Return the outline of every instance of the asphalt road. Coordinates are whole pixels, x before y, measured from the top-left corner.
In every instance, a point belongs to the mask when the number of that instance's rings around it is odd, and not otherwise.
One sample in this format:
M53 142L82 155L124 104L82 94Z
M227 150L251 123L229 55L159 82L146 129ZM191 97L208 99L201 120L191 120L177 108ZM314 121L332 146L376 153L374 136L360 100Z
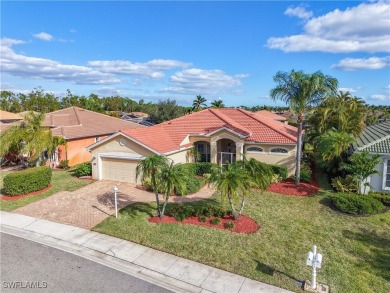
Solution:
M2 233L0 235L1 247L0 270L0 292L85 292L134 292L140 293L148 292L159 293L172 292L170 291L134 277L113 269L67 252L21 238Z

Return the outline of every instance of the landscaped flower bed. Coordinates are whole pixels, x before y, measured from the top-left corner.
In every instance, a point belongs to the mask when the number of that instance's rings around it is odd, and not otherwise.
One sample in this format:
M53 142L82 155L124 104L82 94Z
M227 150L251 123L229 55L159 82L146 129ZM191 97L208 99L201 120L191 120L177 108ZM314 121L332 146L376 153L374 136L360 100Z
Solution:
M319 190L320 189L317 180L313 179L312 179L310 183L301 182L297 185L295 185L295 181L292 179L286 179L286 180L279 182L271 184L267 189L267 191L272 192L288 195L301 196L306 196L316 194Z
M241 215L238 220L234 220L230 214L220 218L220 223L216 225L209 222L216 217L207 217L205 222L200 221L200 217L191 216L187 218L180 222L171 216L164 216L162 220L157 216L151 217L148 220L149 222L158 224L167 223L179 223L197 225L216 228L225 230L237 233L244 233L248 234L256 232L261 227L258 223L249 217L245 215ZM233 223L233 228L229 229L225 223Z

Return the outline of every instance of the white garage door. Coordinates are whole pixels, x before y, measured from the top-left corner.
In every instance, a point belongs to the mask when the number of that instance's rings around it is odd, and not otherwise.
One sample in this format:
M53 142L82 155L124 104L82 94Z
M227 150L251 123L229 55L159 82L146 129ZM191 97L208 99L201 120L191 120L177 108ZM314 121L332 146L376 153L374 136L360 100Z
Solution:
M135 160L118 159L110 158L102 158L102 179L109 180L125 182L132 183L136 183L136 167L139 161Z

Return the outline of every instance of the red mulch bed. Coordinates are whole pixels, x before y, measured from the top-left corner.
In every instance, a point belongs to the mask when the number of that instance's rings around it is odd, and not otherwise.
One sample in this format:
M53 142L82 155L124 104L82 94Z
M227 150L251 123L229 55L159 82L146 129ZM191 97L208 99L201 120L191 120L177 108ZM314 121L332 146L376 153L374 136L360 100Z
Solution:
M48 190L52 187L52 184L49 184L47 187L41 190L36 191L21 195L12 196L2 195L0 198L0 200L11 201L18 200L29 196L36 195L40 194Z
M197 225L211 227L229 231L237 233L243 233L248 234L256 232L261 227L258 223L249 217L245 215L241 215L238 220L233 220L232 216L226 216L221 219L221 223L218 225L214 225L209 222L215 217L208 217L206 222L199 221L198 217L190 217L186 219L181 222L177 220L173 217L165 215L161 221L158 216L150 217L148 220L149 222L158 224L167 223L179 223ZM224 224L228 222L233 222L234 226L233 229L224 228Z
M267 189L267 191L286 195L301 196L307 196L316 194L319 190L320 189L319 184L315 178L313 179L312 179L310 183L301 182L297 185L295 185L295 181L292 179L287 179L281 182L274 183L270 185Z

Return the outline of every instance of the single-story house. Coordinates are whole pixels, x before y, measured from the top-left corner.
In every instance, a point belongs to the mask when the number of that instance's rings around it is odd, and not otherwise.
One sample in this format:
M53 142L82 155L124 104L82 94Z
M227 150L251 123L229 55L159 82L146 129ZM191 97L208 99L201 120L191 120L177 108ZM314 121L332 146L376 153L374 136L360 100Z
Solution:
M103 114L76 107L67 108L52 112L46 114L42 126L50 127L53 136L61 136L67 141L66 146L60 146L58 152L55 156L54 160L58 163L62 160L68 160L70 166L89 161L91 160L91 153L85 150L86 147L115 133L122 129L139 128L145 128L145 126L132 122L113 117Z
M355 152L367 151L371 154L377 154L381 155L381 162L375 167L379 174L375 174L369 177L367 181L371 186L372 190L381 192L384 191L390 192L390 120L386 120L373 125L367 126L359 137L356 141L352 146L352 151Z
M199 161L216 163L222 165L241 159L243 154L248 158L254 158L260 161L272 164L281 164L287 166L291 175L295 169L296 140L297 128L262 116L258 114L240 109L223 108L225 109L207 109L177 118L151 127L139 129L124 129L86 148L92 155L92 162L93 178L100 180L105 179L135 183L135 172L138 161L151 154L165 155L176 163L185 163L193 160L194 149L200 154Z
M0 110L0 132L2 132L8 129L12 126L16 124L20 123L23 121L23 117L21 115L9 112L2 110Z
M266 110L260 110L255 113L264 117L272 119L280 122L287 123L288 123L287 118L283 116L277 114L273 112Z

